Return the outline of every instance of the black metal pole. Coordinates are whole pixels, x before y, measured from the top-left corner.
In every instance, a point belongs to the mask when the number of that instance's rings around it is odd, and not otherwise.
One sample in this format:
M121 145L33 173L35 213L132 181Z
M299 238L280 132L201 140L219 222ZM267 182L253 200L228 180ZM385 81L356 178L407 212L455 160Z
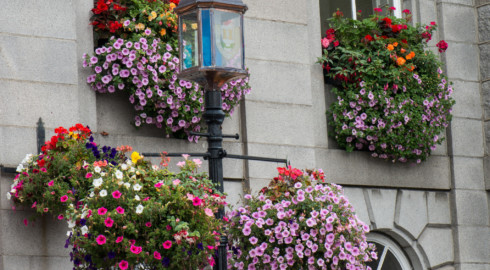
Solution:
M225 114L222 109L221 91L205 91L205 111L203 116L208 128L208 153L209 175L210 179L217 185L220 192L224 192L223 179L223 165L222 161L225 153L222 147L223 135L221 130L221 126L225 118ZM227 239L223 234L220 238L220 244L218 248L218 254L214 268L216 270L223 270L227 269ZM222 207L218 210L217 218L222 219L224 216L224 208Z

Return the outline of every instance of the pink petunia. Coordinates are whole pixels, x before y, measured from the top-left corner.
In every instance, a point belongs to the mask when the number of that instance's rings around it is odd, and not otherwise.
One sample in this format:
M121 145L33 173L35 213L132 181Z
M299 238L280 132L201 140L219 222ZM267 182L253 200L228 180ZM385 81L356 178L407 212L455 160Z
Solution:
M49 183L48 181L48 186L53 186L54 185L54 181L52 179Z
M205 214L208 216L212 217L214 215L212 210L208 208L205 208Z
M155 188L159 188L164 184L160 182L158 184L157 182L154 186Z
M69 196L65 195L61 197L60 200L62 202L66 202L68 199L68 197Z
M102 245L106 243L106 237L103 235L99 235L98 237L97 235L96 241L98 245Z
M141 253L142 249L142 247L138 246L131 245L130 250L132 253L137 254Z
M64 217L61 213L58 217L58 220L63 220L64 218Z
M112 227L114 223L114 221L109 217L107 217L104 222L105 226L108 227Z
M202 200L198 197L195 197L193 200L193 205L196 206L200 206L202 204Z
M153 255L155 259L160 260L161 260L161 254L157 251L155 251Z
M102 207L98 209L98 214L101 215L105 215L107 213L107 209L103 207Z
M122 193L117 190L113 192L112 193L113 198L118 199L121 197Z
M90 173L87 173L85 177L87 178L91 178L92 177L92 173L88 172Z
M164 249L170 249L172 245L172 242L170 240L166 240L168 241L165 241L162 245Z
M173 179L173 185L177 186L178 185L179 185L181 181L179 179L175 179L174 181Z
M125 211L124 208L123 208L119 206L116 208L116 212L119 214L124 214Z
M147 227L151 227L152 225L152 223L150 222L148 222L144 225Z
M128 265L129 265L127 261L123 260L121 260L120 264L119 262L119 267L121 270L125 270L128 269Z
M116 243L119 243L123 241L124 237L122 236L120 236L116 238Z

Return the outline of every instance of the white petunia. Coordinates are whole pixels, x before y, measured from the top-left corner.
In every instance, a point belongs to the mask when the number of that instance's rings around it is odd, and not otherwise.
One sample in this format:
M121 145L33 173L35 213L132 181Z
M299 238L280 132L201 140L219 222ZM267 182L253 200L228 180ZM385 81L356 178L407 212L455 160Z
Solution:
M128 169L128 165L123 163L121 166L122 171L123 170L127 170Z
M89 195L92 199L95 195L93 191L89 194Z
M137 195L135 195L135 200L140 201L140 197Z
M107 195L107 191L104 189L100 191L99 195L102 197L108 196Z
M83 226L81 229L82 236L83 235L84 235L88 233L88 227L87 226Z
M9 191L7 194L8 195L6 195L8 200L12 199L11 198L11 195Z
M76 222L72 220L69 220L68 223L68 227L70 228L74 228L76 224Z
M116 177L116 178L120 180L123 179L123 173L121 171L117 170L116 171L115 175Z
M103 181L103 180L102 178L98 178L93 180L93 185L96 187L100 187L102 185Z
M101 172L100 174L102 177L106 176L106 173L105 172Z
M17 167L16 171L20 173L20 171L21 173L24 168L23 164L19 164Z
M101 172L101 168L97 166L94 168L94 170L95 172L100 173Z
M127 189L129 189L131 185L130 183L125 182L124 185L126 188Z
M136 207L136 212L137 214L141 214L143 211L144 207L140 204Z
M142 188L142 186L138 184L134 184L136 185L133 185L133 189L136 191L140 191Z

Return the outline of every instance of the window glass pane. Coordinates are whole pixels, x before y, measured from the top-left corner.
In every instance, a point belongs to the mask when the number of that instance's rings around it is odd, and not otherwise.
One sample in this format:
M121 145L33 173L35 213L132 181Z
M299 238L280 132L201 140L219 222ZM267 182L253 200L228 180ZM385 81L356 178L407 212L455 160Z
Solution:
M184 55L183 68L184 69L190 68L198 65L198 21L196 11L188 14L181 16L183 30L182 28L182 36L181 36L184 49L183 54Z
M203 66L210 66L212 65L212 61L211 30L211 19L210 12L212 11L205 9L207 10L202 10L201 14L202 18L202 34L203 42L202 40L203 52Z
M381 270L403 270L400 264L396 258L391 251L388 251L385 257Z
M374 242L371 243L374 243L376 247L376 251L378 258L378 260L374 260L370 262L369 262L365 265L372 267L370 268L374 270L378 269L378 265L380 264L379 258L380 259L382 254L385 247L382 245L378 243Z
M242 69L242 53L241 17L239 13L216 10L215 9L213 21L215 34L215 42L216 66L237 68Z
M361 11L361 16L356 19L363 19L368 17L373 14L374 11L373 0L356 0L356 12Z

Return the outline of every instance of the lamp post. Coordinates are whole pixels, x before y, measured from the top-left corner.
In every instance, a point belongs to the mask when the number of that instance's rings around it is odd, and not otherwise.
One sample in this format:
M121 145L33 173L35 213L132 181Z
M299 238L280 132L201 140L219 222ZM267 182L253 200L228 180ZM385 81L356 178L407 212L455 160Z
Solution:
M248 7L240 0L181 0L179 4L174 10L179 18L179 40L180 68L179 79L194 81L204 86L205 96L205 110L203 117L208 127L207 134L198 134L208 138L208 150L207 155L209 166L209 175L212 181L218 184L219 191L224 192L223 181L223 168L222 159L227 155L222 146L223 136L221 128L225 115L222 109L222 102L220 89L223 84L231 80L245 77L247 73L244 64L243 15ZM223 270L227 268L226 248L227 238L222 234L220 241L215 269ZM218 213L217 218L223 218L225 209L221 208Z

